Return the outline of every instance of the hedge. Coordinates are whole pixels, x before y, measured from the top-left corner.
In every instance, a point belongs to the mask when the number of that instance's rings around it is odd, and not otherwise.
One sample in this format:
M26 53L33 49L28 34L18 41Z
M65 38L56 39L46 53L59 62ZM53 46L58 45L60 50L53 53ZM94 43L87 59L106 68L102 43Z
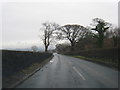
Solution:
M7 77L16 73L20 71L25 68L29 67L31 64L36 63L40 63L44 60L50 57L51 55L52 57L52 53L44 53L36 52L32 53L34 52L24 51L11 51L3 50L2 53L2 75L3 77Z

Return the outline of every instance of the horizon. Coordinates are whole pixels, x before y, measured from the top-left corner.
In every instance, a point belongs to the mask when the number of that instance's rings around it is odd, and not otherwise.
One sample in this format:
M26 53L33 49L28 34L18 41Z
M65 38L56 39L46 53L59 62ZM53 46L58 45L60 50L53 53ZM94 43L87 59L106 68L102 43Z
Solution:
M41 31L40 33L41 23L48 21L51 22L55 22L61 25L70 24L79 24L85 26L85 27L90 25L92 23L92 19L95 18L100 18L106 21L111 23L115 26L118 26L118 9L117 2L103 2L105 1L99 2L94 2L96 1L92 2L73 2L75 3L67 2L41 2L37 3L35 2L31 3L27 2L21 3L23 2L12 2L10 3L6 2L2 4L2 43L2 49L6 49L13 48L13 49L17 48L22 49L26 48L30 48L35 45L43 49L44 46L39 36L40 35L42 35ZM49 48L49 49L53 49L55 48L55 44L60 43L68 42L66 41L61 41L57 42L54 42Z

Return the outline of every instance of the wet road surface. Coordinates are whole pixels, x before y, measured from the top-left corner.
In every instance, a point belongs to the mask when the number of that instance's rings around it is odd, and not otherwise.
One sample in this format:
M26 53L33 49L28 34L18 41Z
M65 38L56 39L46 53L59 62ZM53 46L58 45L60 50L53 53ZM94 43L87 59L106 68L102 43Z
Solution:
M55 53L54 54L53 60L52 58L49 63L45 65L42 69L29 78L16 88L118 88L118 71L115 70L108 67L103 66L92 62L90 62L76 58L68 56L62 55Z

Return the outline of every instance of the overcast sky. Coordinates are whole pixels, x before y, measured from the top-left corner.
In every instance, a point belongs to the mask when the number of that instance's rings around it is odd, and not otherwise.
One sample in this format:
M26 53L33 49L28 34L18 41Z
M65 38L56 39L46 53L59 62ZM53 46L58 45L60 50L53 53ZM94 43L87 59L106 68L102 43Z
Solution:
M106 21L111 23L116 26L118 25L118 5L117 1L113 0L111 0L107 2L102 1L100 2L94 2L96 1L90 2L91 1L87 2L67 2L69 1L63 2L65 1L59 2L16 2L9 2L11 3L6 2L2 3L2 42L3 48L28 48L32 46L32 45L36 45L40 47L44 46L43 45L39 36L41 33L40 28L42 23L46 21L55 22L61 25L67 24L70 23L75 24L79 24L85 26L91 25L89 24L92 23L92 19L97 17L100 18L104 19ZM99 1L101 0L97 0Z

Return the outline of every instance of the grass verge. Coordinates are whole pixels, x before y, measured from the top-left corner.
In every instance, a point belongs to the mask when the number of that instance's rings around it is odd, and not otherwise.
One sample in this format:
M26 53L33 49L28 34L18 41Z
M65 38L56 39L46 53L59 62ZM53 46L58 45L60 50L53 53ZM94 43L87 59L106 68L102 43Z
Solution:
M95 58L90 58L82 56L73 56L73 57L82 59L83 60L91 61L102 65L108 66L117 70L118 70L118 63L108 62L106 61L108 60Z

